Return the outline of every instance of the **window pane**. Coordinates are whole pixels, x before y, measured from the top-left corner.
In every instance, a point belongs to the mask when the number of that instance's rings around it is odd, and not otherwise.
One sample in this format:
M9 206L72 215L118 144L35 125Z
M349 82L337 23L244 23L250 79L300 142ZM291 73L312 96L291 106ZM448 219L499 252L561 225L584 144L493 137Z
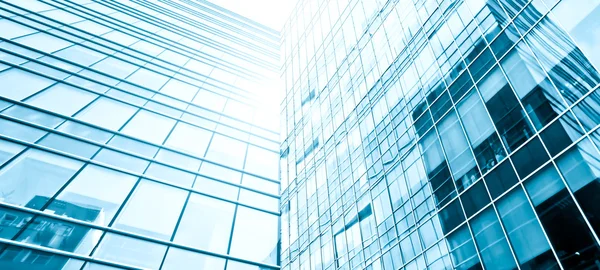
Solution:
M597 194L600 194L600 162L598 159L598 153L592 144L589 139L584 139L575 146L560 156L556 161L559 169L591 225L596 233L600 233L600 209L598 203Z
M176 270L190 268L188 267L192 266L197 269L206 269L223 270L225 266L225 259L220 258L203 254L197 253L175 248L169 248L161 269L166 270Z
M108 144L127 151L137 154L150 159L154 158L154 157L158 150L158 147L145 143L132 139L118 135L115 135Z
M463 225L458 229L450 235L448 237L448 243L452 260L456 269L466 270L469 269L481 269L481 265L479 261L473 240L469 232L467 225Z
M9 203L36 209L40 209L43 205L31 203L40 198L46 200L57 192L76 172L83 164L83 163L57 155L34 149L30 149L8 164L0 172L0 200Z
M144 172L150 162L128 155L118 152L104 148L94 157L94 160L120 168L126 169L136 173L140 173Z
M230 255L239 257L245 259L267 263L271 264L275 264L278 256L277 241L278 243L278 235L271 233L278 230L278 217L273 215L244 207L238 206L235 223L232 242L230 249Z
M78 207L88 209L92 209L101 213L94 217L86 216L73 218L79 219L96 223L103 225L108 225L131 190L137 179L136 177L105 168L93 165L87 165L77 176L56 198L49 207L50 209L59 208L66 203L72 204L74 209Z
M15 39L14 41L32 48L35 48L42 51L47 53L51 53L67 47L73 44L72 43L62 39L42 32L38 32L38 33Z
M93 145L74 139L69 138L61 135L55 134L50 134L43 138L38 144L61 151L68 153L85 158L91 158L100 148L100 147Z
M497 217L492 207L489 207L473 219L471 223L474 237L479 248L480 254L486 269L511 269L516 268L515 262L513 258L509 247Z
M166 246L115 234L107 233L93 255L93 257L122 263L145 268L158 269L165 254L166 250Z
M144 68L140 68L133 74L126 79L131 82L154 90L158 90L166 83L169 78L165 76L150 70Z
M237 201L239 188L235 186L216 181L201 176L197 176L194 185L193 189L206 194L234 201Z
M107 98L101 97L84 110L76 115L76 118L107 129L117 130L134 114L137 109L135 107L116 101Z
M543 226L553 247L561 252L557 254L560 261L565 269L572 269L578 267L595 267L595 261L600 258L600 250L595 241L577 206L568 192L554 166L550 164L545 167L533 175L529 180L524 183L526 189ZM571 255L579 252L578 256Z
M278 174L279 154L274 152L269 151L255 146L250 145L248 148L244 170L248 172L263 176L272 179L278 179Z
M129 135L157 144L162 144L174 125L176 121L172 119L144 110L140 110L126 126L122 130L123 133Z
M25 147L19 144L12 143L4 140L0 140L0 165L4 164L7 161L11 158L25 149Z
M36 110L17 105L15 105L5 110L2 114L12 116L17 118L28 122L38 124L50 128L54 128L64 121L64 119L59 117L55 116Z
M215 134L212 140L207 153L206 158L219 163L236 168L242 168L244 161L246 149L247 144L240 141L236 140L217 134Z
M63 131L67 133L91 140L103 144L111 138L114 134L104 131L85 125L70 121L68 121L59 126L58 130Z
M0 119L0 133L9 137L17 138L24 141L33 143L46 134L47 132L28 126L4 119Z
M227 253L228 246L233 220L235 205L226 202L196 194L192 194L190 197L183 215L174 240L177 243L193 247L212 252L223 253Z
M149 181L142 181L137 187L120 214L114 226L121 229L163 239L169 240L172 234L179 216L181 212L187 195L185 191Z
M71 116L97 97L97 95L63 84L59 84L35 95L27 100L27 103L35 106L67 116Z
M194 181L195 175L173 168L156 163L152 163L148 168L145 173L146 175L157 178L163 181L186 187L191 187Z
M195 155L199 157L204 157L207 148L211 137L212 136L212 132L187 124L179 122L175 127L164 145L175 148L182 151L188 152Z
M502 198L497 205L500 216L516 256L522 267L529 269L548 269L551 267L558 267L557 263L550 249L550 247L543 233L539 224L522 188L518 187Z
M0 246L2 253L0 253L0 268L5 269L70 269L68 270L80 269L84 262L77 260L50 253L34 250L13 246L2 245Z

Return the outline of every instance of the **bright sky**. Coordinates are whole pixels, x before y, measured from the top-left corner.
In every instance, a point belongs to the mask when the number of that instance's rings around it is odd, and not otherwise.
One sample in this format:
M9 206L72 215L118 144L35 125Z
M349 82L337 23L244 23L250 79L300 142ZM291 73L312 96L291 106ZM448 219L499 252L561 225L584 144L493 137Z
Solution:
M275 30L280 31L289 15L297 0L209 0L210 2L232 11L257 22L262 24Z

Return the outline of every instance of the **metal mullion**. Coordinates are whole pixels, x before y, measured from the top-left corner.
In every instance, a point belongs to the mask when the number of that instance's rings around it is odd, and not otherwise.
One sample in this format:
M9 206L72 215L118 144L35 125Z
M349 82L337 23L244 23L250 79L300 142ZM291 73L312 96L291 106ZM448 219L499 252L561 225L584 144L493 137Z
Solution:
M49 133L56 134L69 138L84 142L85 143L97 146L104 149L108 149L116 152L141 159L151 163L156 163L171 168L207 178L214 181L234 186L245 189L271 197L276 198L280 197L266 192L243 186L239 184L232 183L219 179L214 178L197 172L182 168L181 168L142 156L136 153L132 153L107 144L103 144L86 138L81 138L71 134L61 131L42 126L38 124L28 122L11 116L7 116L3 114L0 114L0 119L4 119L45 131ZM55 152L59 152L61 151L48 148ZM77 157L83 160L88 160L78 156ZM118 169L122 171L127 169ZM3 136L8 137L5 135L0 135ZM30 144L36 144L35 142ZM218 165L220 163L214 163ZM161 182L163 181L157 180L155 180ZM75 156L75 155L68 153L69 154Z
M107 87L125 92L141 99L148 101L152 101L164 106L180 111L183 113L187 113L195 116L239 131L247 134L256 136L267 141L276 143L273 140L240 128L218 122L215 120L209 119L168 104L163 103L125 90L121 90L116 86L112 86L105 83L88 78L78 73L72 72L68 70L53 66L38 59L30 58L26 56L20 57L31 62L49 67L62 72L69 74L70 76L64 79L55 78L24 66L8 62L0 59L0 63L3 63L9 66L15 67L44 77L49 78L60 83L64 83L91 93L98 95L130 105L142 108L151 112L151 110L137 105L127 101L121 100L106 94L87 89L67 81L68 78L73 77L83 78L83 79L98 83ZM182 121L202 129L211 131L207 127L203 127L182 119ZM161 112L152 111L156 113L172 119L180 119L165 114ZM257 145L251 142L245 141L260 148L274 152L274 151L263 146ZM70 61L65 61L60 58L50 54L42 57L51 57L68 63ZM155 90L149 91L162 96L176 99L170 96L165 95ZM10 54L17 55L16 53L0 48L0 52L4 52ZM218 113L221 116L232 119L239 122L243 122L243 121L235 119L229 116ZM75 65L87 70L90 68L76 63ZM225 134L221 134L223 135L238 140L242 140ZM190 106L199 106L186 102ZM3 40L9 43L13 43L13 41ZM128 83L125 79L117 79ZM244 123L252 127L256 127L251 124ZM139 69L143 67L136 65Z
M235 204L239 204L244 206L250 208L277 216L281 213L271 211L248 205L227 199L222 198L214 195L209 194L190 188L183 187L178 185L160 180L154 177L149 176L134 172L111 165L102 163L95 160L88 159L77 156L57 150L27 142L0 134L0 138L5 140L27 146L31 148L42 150L55 154L83 162L85 162L96 165L100 167L106 168L130 175L143 178L150 181L187 191ZM240 186L240 188L249 189L244 187ZM258 193L261 191L253 191ZM271 195L272 198L275 195Z
M99 264L111 267L115 267L127 269L138 270L143 270L143 268L115 262L107 260L88 257L74 253L50 248L22 242L19 242L2 238L0 238L0 243L7 247L11 246L26 249L62 256L70 259L74 259L83 261L86 263L90 262Z
M239 69L241 67L232 66L232 64L226 62L218 62L213 59L201 56L199 53L193 53L193 54L202 58L203 59L209 60L219 65L221 65L225 63L230 66L227 66L229 69L237 71L247 75L249 75L250 74L245 72ZM130 13L129 11L125 11L119 10L116 8L115 8L110 7L118 12L129 15ZM142 19L141 21L148 21L148 18L144 19L146 20ZM126 29L129 31L136 32L130 29ZM106 5L100 2L97 3L107 6ZM150 15L144 14L144 16L148 17ZM189 49L191 49L198 52L200 52L192 48ZM97 18L99 17L91 15L89 15ZM161 46L160 47L166 48L168 47ZM111 17L112 19L116 20L118 19L115 19ZM142 35L144 34L141 34L137 33L137 34ZM128 25L127 23L124 24ZM177 44L180 45L181 47L181 44ZM81 12L83 11L78 11ZM140 11L135 11L138 12ZM133 27L135 26L130 26ZM143 30L146 31L148 30Z
M67 32L63 29L53 28L54 29L75 37L88 41L102 47L108 47L103 43L99 44L98 42L92 41L87 38L77 35L73 32ZM22 17L26 19L43 25L47 25L47 23L39 21L30 17L23 17L23 15L18 14L5 8L0 7L1 10L7 11L11 13L16 14L15 17ZM229 86L242 91L249 92L247 91L211 78L207 76L203 75L191 70L185 70L187 71L201 76L205 79L209 79ZM109 48L110 49L120 53L122 49L127 49L127 47L115 42L106 39L101 37L97 37L103 39L103 42L114 44L123 48L119 49ZM31 28L36 29L41 32L51 35L60 39L67 40L63 37L58 35L44 30L40 30L36 27L28 25L26 26ZM72 28L74 27L61 22L55 22L55 20L51 19L39 14L33 13L45 20L47 20ZM237 93L231 91L215 85L209 82L203 82L222 90L235 94ZM105 54L104 52L100 51L96 48L81 44L77 44L83 47ZM7 17L7 19L16 23L23 25L24 23L16 20L13 18ZM114 57L122 61L136 65L137 64L125 59ZM146 62L151 63L136 56L128 55L130 57ZM75 28L74 30L78 31L87 35L97 36L95 35L89 34L79 29ZM151 58L155 58L144 53L136 51L136 52ZM30 11L19 7L19 9L25 10L29 12ZM161 59L157 59L163 62L165 61ZM190 77L188 74L184 76ZM159 65L152 63L154 65L160 66ZM43 55L47 53L42 52ZM164 76L172 77L168 75ZM159 73L163 72L156 72Z
M232 25L228 25L221 21L214 22L215 19L210 17L207 19L198 15L207 15L202 14L195 10L187 6L180 5L179 7L174 6L175 2L171 1L160 0L159 2L169 6L173 8L186 11L188 14L206 21L214 23L217 27L213 27L209 25L209 30L213 30L210 32L215 32L213 29L217 29L220 27L229 30L235 34L228 33L227 31L222 31L229 36L224 37L231 40L239 44L238 42L242 43L246 48L253 50L266 56L273 60L276 60L277 56L271 51L266 50L264 47L258 46L261 45L268 46L272 48L270 44L265 44L269 41L257 36L248 36L246 32L241 31L241 29L235 29L235 31L231 29ZM198 21L188 17L177 14L175 14L184 18L195 22L193 23L198 23ZM275 69L278 68L274 66L269 62L265 64L271 66L267 68L271 68ZM247 40L258 41L258 44L250 42ZM191 5L188 1L184 1L186 4ZM168 11L175 13L172 9ZM218 45L222 45L215 42L217 46ZM253 59L245 59L247 60L251 60ZM191 21L189 24L192 25ZM258 60L259 58L253 60Z
M278 183L278 181L231 167L212 161L197 157L187 153L172 148L167 146L160 145L150 142L145 141L139 138L128 135L118 131L115 131L92 124L75 118L71 116L65 116L36 107L20 101L12 100L8 98L0 96L0 100L4 100L32 109L56 116L75 122L80 123L111 133L120 135L140 142L158 147L162 149L166 149L189 157L224 167L228 169L251 175L272 182ZM5 63L10 66L23 70L54 80L57 80L44 74L15 65L0 59L0 63ZM60 82L86 91L90 91L75 84L64 81ZM252 143L241 141L241 142L250 144L259 148L274 152L274 151L261 146L256 145ZM218 131L208 130L226 137L238 140L237 138L217 132ZM134 104L130 104L142 110L144 110L155 113L155 112L138 106ZM170 116L167 116L157 113L158 114L171 119L180 120ZM196 126L198 126L181 120L180 121ZM107 96L103 96L110 99L114 99L114 98ZM116 101L123 102L118 100ZM93 92L97 94L99 93Z
M67 79L74 76L80 78L102 85L122 91L144 100L151 100L151 99L144 96L121 89L117 86L110 85L104 82L84 76L78 73L54 66L45 62L1 48L0 51L20 57L28 61L27 63L32 62L57 70L70 75L70 76L64 79L58 79L29 68L23 66L24 63L18 65L4 60L0 60L2 63L28 71L53 80L72 85L83 90L128 104L133 104L127 101L123 101L108 95L84 88L67 81ZM82 68L82 70L90 70L95 73L120 81L137 86L123 79L101 72L95 70L91 68L54 55L45 53L33 48L26 47L18 43L0 37L0 40L26 49L44 55L41 57L50 57L67 63ZM152 100L153 101L169 108L201 118L215 123L219 123L218 121L184 110L162 102ZM159 92L159 91L138 86L146 91L161 95L188 104L188 106L194 106L212 112L213 111L186 101L169 96ZM271 131L237 119L219 112L214 113L235 121L242 122L251 127L271 132ZM264 137L231 125L225 124L227 127L265 139L271 142L276 142L271 139ZM199 127L203 129L207 129L206 127L202 127L193 123L186 121L192 125ZM112 56L101 53L107 56L104 59ZM156 112L159 114L164 115L162 112ZM141 68L138 64L133 64L138 67ZM175 117L168 116L170 119ZM136 105L133 106L141 107Z

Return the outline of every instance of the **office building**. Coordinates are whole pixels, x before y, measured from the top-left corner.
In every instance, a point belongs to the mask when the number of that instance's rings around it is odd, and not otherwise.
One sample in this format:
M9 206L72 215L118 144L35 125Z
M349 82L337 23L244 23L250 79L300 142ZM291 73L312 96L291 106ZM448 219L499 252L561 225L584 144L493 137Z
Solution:
M105 1L77 0L2 0L0 4L0 269L278 269L279 188L278 173L279 145L279 104L275 82L280 76L279 33L203 0Z
M600 169L600 93L598 87L600 80L600 2L593 0L336 0L327 1L305 0L299 2L282 32L282 52L286 95L282 103L281 193L281 269L386 269L600 269L600 202L598 198Z

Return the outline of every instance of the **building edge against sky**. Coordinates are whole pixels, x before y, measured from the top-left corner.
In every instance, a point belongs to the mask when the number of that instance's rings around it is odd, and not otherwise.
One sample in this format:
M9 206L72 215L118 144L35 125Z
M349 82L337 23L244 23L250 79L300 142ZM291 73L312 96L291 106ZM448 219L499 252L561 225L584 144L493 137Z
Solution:
M600 267L600 210L598 200L600 168L600 116L599 75L600 63L600 2L593 0L332 0L328 1L304 0L299 2L282 32L285 88L286 94L282 103L281 194L281 269L596 269Z
M280 37L278 33L204 1L188 0L132 1L48 0L33 1L1 0L0 5L0 269L137 269L141 268L164 269L278 269L279 188L278 171L279 149L279 106L278 93Z

